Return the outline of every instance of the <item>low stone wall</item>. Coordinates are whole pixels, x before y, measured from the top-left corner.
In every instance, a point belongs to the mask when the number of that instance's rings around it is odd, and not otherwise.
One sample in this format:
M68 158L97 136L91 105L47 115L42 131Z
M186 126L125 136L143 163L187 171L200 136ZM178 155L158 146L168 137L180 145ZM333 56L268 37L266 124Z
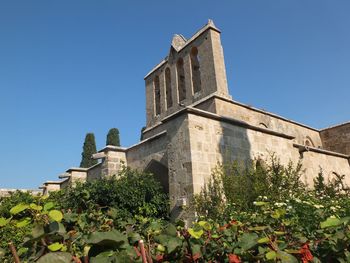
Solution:
M0 189L0 197L7 197L11 195L11 193L13 193L17 191L26 192L28 192L32 194L33 195L40 195L44 192L42 190L38 189Z

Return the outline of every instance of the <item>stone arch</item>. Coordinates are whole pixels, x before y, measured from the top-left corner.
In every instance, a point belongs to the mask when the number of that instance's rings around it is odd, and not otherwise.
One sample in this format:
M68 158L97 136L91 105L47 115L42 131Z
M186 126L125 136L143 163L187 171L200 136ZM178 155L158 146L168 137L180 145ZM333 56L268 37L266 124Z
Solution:
M312 140L309 136L306 136L304 140L304 145L307 146L311 147L315 147L315 146Z
M193 92L196 93L200 91L201 89L201 78L200 65L200 61L198 53L198 49L196 47L192 47L190 54L191 61L192 79Z
M164 192L168 194L169 192L169 174L168 167L163 164L160 162L153 159L149 162L144 171L147 172L152 173L157 181L159 181L164 190Z
M161 111L160 100L160 83L159 76L155 76L154 81L153 79L154 91L154 95L155 111L155 115L160 115Z
M259 126L264 128L268 128L267 124L266 124L262 122L261 123L260 121Z
M180 102L186 99L186 94L185 77L184 66L184 62L182 58L179 58L176 65L177 73L178 86L178 90L179 102Z
M172 107L173 101L172 101L171 84L171 73L169 67L167 67L165 71L165 78L166 94L166 102L167 108L168 108Z

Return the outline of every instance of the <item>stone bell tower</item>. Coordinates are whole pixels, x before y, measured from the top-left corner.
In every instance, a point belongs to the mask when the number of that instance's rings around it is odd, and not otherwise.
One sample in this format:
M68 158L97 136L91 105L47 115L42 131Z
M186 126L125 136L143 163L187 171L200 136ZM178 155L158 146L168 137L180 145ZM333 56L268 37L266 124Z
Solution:
M152 127L171 114L195 103L210 95L215 94L220 96L229 98L224 59L223 50L220 38L220 31L210 19L207 24L189 39L185 39L182 35L174 35L169 52L168 56L164 59L145 76L146 92L146 111L147 117L146 124L146 128Z

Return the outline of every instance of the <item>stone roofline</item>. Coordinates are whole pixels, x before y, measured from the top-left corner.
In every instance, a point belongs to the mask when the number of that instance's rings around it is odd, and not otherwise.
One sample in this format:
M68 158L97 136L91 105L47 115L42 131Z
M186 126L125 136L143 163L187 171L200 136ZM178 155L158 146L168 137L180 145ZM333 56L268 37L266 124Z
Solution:
M0 188L0 192L14 192L18 191L23 192L37 192L40 190L36 189L24 189L8 188Z
M219 33L221 33L221 31L216 27L211 19L209 19L206 25L199 30L189 39L188 39L182 47L178 49L175 50L178 52L179 52L191 43L202 34L206 31L210 29L211 29L218 32ZM167 56L148 73L145 75L144 79L145 79L149 76L155 71L168 61L168 56ZM184 38L181 34L180 36L183 38Z
M350 123L350 121L349 121L342 123L327 127L320 130L321 131L329 130L330 129L337 128L342 126L349 125Z
M100 153L108 151L125 152L127 148L118 146L108 145L106 146L97 152Z
M42 184L44 185L38 188L41 189L45 187L50 184L52 185L53 184L59 184L59 185L67 181L68 179L67 177L67 179L59 181L47 181Z
M223 100L230 103L244 107L253 111L259 112L284 121L303 127L317 132L320 132L321 130L311 127L306 125L286 118L276 114L260 109L251 106L231 99L216 93L209 95L185 108L183 108L167 116L161 120L161 122L151 127L145 129L144 132L148 132L148 131L152 130L160 125L168 119L174 117L172 116L177 115L180 113L184 111L188 108L192 108L204 103L209 100L214 98L218 99Z
M194 104L198 105L209 99L214 97L227 100L227 98L223 98L215 94L209 96L203 100L186 107L166 117L158 124L145 130L145 132L150 131L173 119L174 119L184 114L192 114L232 124L249 129L262 132L268 134L275 136L284 138L290 140L296 139L291 135L279 132L266 128L258 126L252 125L248 123L229 117L222 116L217 114L206 111L197 108L193 108ZM350 161L350 155L343 154L337 152L299 144L297 143L293 143L294 147L299 149L299 151L309 151L321 154L329 155L346 159ZM303 127L318 131L318 130L301 124L284 118L280 116L257 109L244 104L239 103L231 100L232 103L243 106L253 110L267 114L269 114L274 117L287 121L291 123L299 125ZM149 138L141 142L126 149L126 151L131 148L133 148L155 138L158 138L164 135L168 132L166 130L156 134Z
M213 97L223 100L224 100L233 104L241 106L254 111L257 112L265 114L278 119L306 128L315 131L320 132L320 130L307 125L301 123L284 117L277 114L273 113L260 109L254 107L240 102L236 101L214 94Z
M349 124L350 124L350 121L336 125L321 129L318 129L301 123L284 117L274 113L268 112L268 111L253 107L253 106L236 101L229 98L216 93L209 95L198 101L188 106L191 107L195 107L209 100L214 98L226 101L233 104L238 105L256 112L262 113L281 120L309 129L314 131L319 132L329 129L335 128ZM155 125L144 130L144 132L146 132L152 130L158 126L169 118L172 118L173 115L176 115L185 110L187 108L183 108L167 116L159 123Z

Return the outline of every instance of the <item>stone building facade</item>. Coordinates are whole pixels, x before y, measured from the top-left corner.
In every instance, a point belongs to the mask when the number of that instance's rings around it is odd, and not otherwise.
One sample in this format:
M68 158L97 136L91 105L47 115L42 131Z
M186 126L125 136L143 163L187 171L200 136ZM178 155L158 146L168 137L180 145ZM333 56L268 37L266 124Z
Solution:
M151 172L158 178L170 196L172 215L178 218L183 212L182 207L188 203L194 193L198 193L210 176L212 170L217 164L234 160L249 160L257 158L267 158L271 153L275 153L285 165L289 161L297 162L301 158L305 171L303 180L312 186L313 177L317 175L321 166L326 177L331 176L334 172L346 175L346 180L350 183L350 122L320 130L244 104L233 100L228 91L223 51L220 38L220 30L210 21L188 40L181 35L174 35L168 55L145 76L146 100L146 128L143 132L143 140L137 144L127 148L107 146L92 157L102 161L91 168L72 168L60 177L65 180L58 181L62 187L78 180L91 180L117 173L122 165ZM56 182L44 184L44 192L50 191Z

